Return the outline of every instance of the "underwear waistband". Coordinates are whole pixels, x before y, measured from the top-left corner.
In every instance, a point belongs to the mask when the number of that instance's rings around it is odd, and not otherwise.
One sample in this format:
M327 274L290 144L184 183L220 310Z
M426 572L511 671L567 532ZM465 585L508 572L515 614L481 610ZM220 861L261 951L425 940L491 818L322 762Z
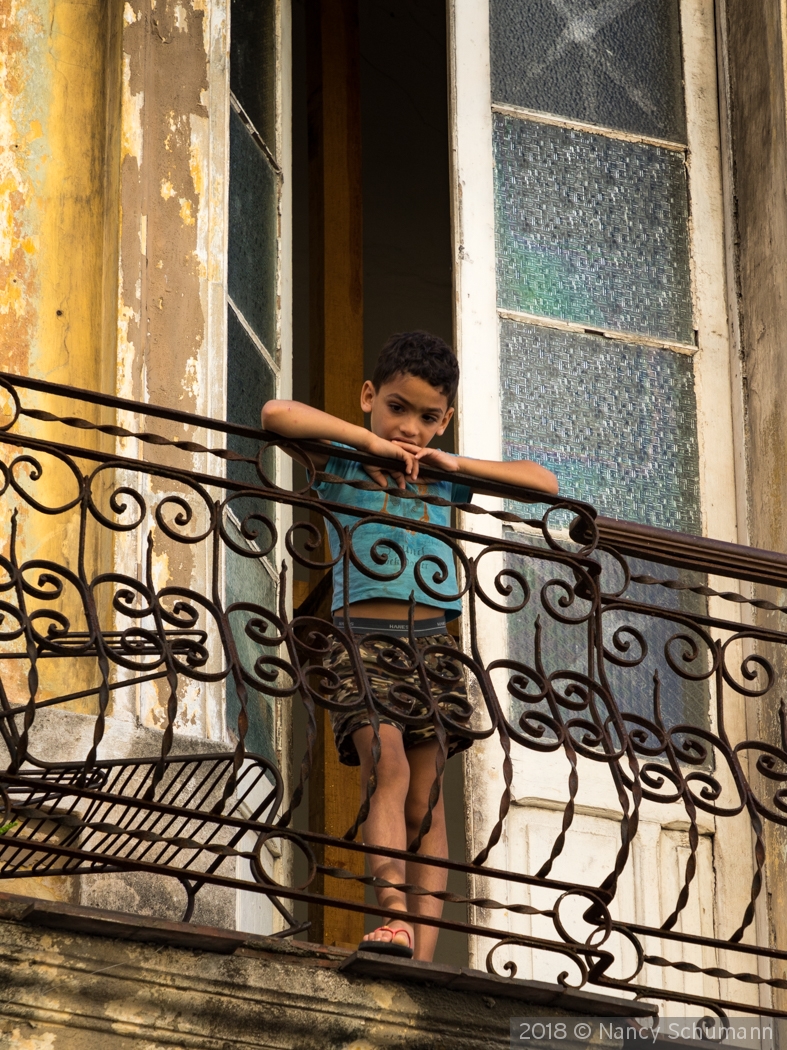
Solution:
M390 620L379 618L351 617L349 621L350 628L354 634L384 633L399 636L407 637L409 633L409 623L405 620ZM415 638L438 634L445 634L447 630L445 616L441 615L427 619L415 620L413 626L413 634ZM336 626L343 629L345 625L345 620L343 616L334 616L333 621Z

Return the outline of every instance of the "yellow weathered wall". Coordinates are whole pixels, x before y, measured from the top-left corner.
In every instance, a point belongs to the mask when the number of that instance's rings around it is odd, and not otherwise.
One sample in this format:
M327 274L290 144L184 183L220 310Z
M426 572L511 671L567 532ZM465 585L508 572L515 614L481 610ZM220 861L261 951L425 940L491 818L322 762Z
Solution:
M77 3L54 0L0 0L0 369L92 389L113 391L115 366L115 309L117 276L118 114L119 6L112 0L87 0ZM18 559L46 559L77 569L79 510L53 516L40 513L8 491L0 501L0 550L8 554L11 513L18 510ZM16 469L21 482L44 506L59 507L78 494L71 472L51 457L38 453L43 472L37 481L26 466ZM96 683L93 661L39 661L39 698L83 689ZM2 661L3 686L12 702L28 699L28 661ZM87 629L78 596L66 586L65 595L50 605L68 617L74 630ZM72 879L36 880L34 891L42 896L72 899L77 889ZM73 442L73 430L26 421L26 432ZM111 542L93 535L86 550L90 562L111 560ZM73 710L95 711L94 698L69 704ZM0 444L0 457L8 464L18 451ZM73 412L73 404L48 402L49 410ZM23 640L3 645L4 651L23 648ZM28 597L28 609L46 605ZM36 395L27 394L25 401L35 403ZM20 888L29 882L3 884ZM37 583L38 570L27 577ZM84 413L96 420L96 409ZM44 634L48 623L37 621Z
M114 379L114 309L117 266L118 114L117 67L120 23L118 4L105 0L75 3L58 0L2 0L0 7L0 309L0 369L89 388L112 390ZM19 508L19 558L43 558L76 568L78 512L49 518L7 493L0 509L5 552L11 510ZM50 457L41 456L42 479L33 481L27 468L17 471L29 491L47 506L60 506L76 496L76 483L68 471ZM41 695L57 689L85 687L87 670L50 661L41 666ZM26 698L25 666L20 661L14 673L4 675L5 688L16 698ZM68 593L57 607L71 618L73 629L85 629L79 602ZM33 433L73 441L73 432L41 423ZM112 549L96 539L87 551L91 560ZM47 407L68 412L74 409L65 402ZM3 448L6 463L12 449Z
M210 346L223 346L225 176L227 140L227 0L85 0L0 0L0 369L204 413L223 414L223 353L210 357ZM48 517L7 492L0 500L0 550L7 554L10 515L19 510L19 557L45 559L77 569L79 510ZM138 534L110 533L91 524L86 547L87 577L114 570L144 579ZM39 699L96 686L98 678L95 659L39 661ZM222 736L223 720L219 706L209 703L204 685L192 682L180 698L176 729L197 736ZM176 578L203 591L206 569L190 546L163 542L159 531L155 558L157 586ZM113 693L107 715L161 729L166 720L166 696L154 683L138 695ZM75 481L63 465L43 454L41 480L32 481L25 466L18 473L26 488L48 506L59 506L75 495ZM114 440L28 419L25 432L111 451ZM72 879L3 884L13 891L72 900L82 892ZM29 662L4 660L3 685L13 702L27 700ZM73 631L86 629L78 599L68 593L52 605L70 618ZM132 416L119 422L184 438L184 429ZM131 622L114 623L106 587L98 609L104 628L129 627ZM110 485L126 480L108 475L95 494L107 516ZM95 421L115 421L113 414L79 404L78 412ZM172 489L166 480L144 492L151 506ZM95 697L69 703L71 710L96 713ZM73 415L75 405L49 398L45 408ZM85 747L64 737L61 758L85 758L68 751ZM146 449L132 443L120 451L145 457ZM7 463L16 452L0 443L0 456ZM25 402L42 404L44 399L27 392Z
M224 308L224 202L226 138L226 2L211 5L202 0L88 0L87 4L40 0L0 0L0 77L5 94L0 111L0 201L4 234L0 242L0 368L189 410L223 412L223 384L210 381L208 315L218 345ZM12 505L19 505L24 557L48 558L76 568L78 513L46 518L6 495L0 508L5 534ZM88 575L113 568L139 576L140 552L130 536L100 535L94 528L87 547ZM159 584L169 575L201 586L201 569L188 545L156 548ZM40 482L26 486L53 507L75 495L75 481L62 466L49 459ZM185 698L181 725L186 731L210 733L204 690L195 686L195 695ZM165 717L154 685L141 712L132 705L122 715L160 726ZM63 662L42 664L41 694L63 690ZM38 434L76 444L74 431L48 424L36 425ZM26 667L20 663L6 685L24 699ZM65 598L60 607L72 616L74 629L85 629L77 604ZM83 667L68 688L85 688L88 672ZM49 403L45 407L70 414L74 405ZM82 405L78 412L98 420L98 410ZM150 421L138 418L122 421L143 429ZM100 493L107 511L108 478ZM125 451L145 456L143 447ZM92 711L90 700L76 707ZM211 176L211 159L220 173Z
M111 137L107 135L108 104L114 100L107 65L115 35L109 30L113 5L107 0L88 0L84 3L38 0L1 0L0 5L0 162L2 225L0 244L0 363L4 369L94 388L112 374L112 340L105 331L102 304L114 280L111 256L105 271L106 192L112 189Z

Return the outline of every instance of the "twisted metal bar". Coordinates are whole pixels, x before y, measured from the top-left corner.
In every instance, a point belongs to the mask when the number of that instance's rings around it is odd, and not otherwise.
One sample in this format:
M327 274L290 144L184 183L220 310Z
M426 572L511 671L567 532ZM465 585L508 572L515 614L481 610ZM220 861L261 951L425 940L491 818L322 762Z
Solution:
M527 957L564 960L555 980L711 1008L755 1009L751 1004L670 983L645 984L643 966L782 992L787 981L757 972L766 960L787 960L785 951L743 942L764 887L769 825L787 826L787 713L782 700L773 737L746 739L728 729L738 704L777 705L775 656L787 640L781 604L770 597L708 586L705 575L782 583L783 556L764 554L600 519L589 505L490 483L487 490L508 501L505 511L457 503L456 510L502 524L502 535L430 523L428 507L448 505L434 494L405 493L428 509L420 522L316 498L315 482L348 483L315 468L313 458L325 448L218 421L5 374L0 382L10 401L10 421L1 426L0 492L8 542L0 559L0 733L8 755L0 781L0 878L136 871L169 876L185 889L187 919L210 885L244 889L269 897L290 936L304 928L290 908L296 901L384 913L316 890L318 875L436 898L460 918L410 918L494 941L486 960L494 973L501 951L512 955L502 967L512 978ZM374 762L380 759L379 721L388 716L431 727L439 744L434 783L420 828L406 852L366 846L357 838L373 800L374 776L342 838L300 828L319 710L366 710L376 735ZM358 636L314 615L287 615L287 570L327 571L341 563L385 584L403 574L407 554L393 538L364 562L357 540L361 529L396 524L444 543L445 556L416 563L414 576L425 599L462 599L466 647L416 646L414 637ZM420 851L437 803L450 736L497 751L500 761L499 797L487 786L488 831L473 844L473 860L426 857ZM659 923L645 926L636 914L612 917L637 849L644 806L681 807L687 848L674 900L662 901ZM742 821L754 840L750 888L740 916L717 916L713 938L691 929L703 868L702 814L717 822ZM517 771L524 755L541 756L565 771L565 788L551 842L530 871L494 867L491 859L517 820ZM483 880L484 893L431 891L415 883L393 883L317 862L317 850L328 845L432 865ZM618 844L592 885L561 879L580 840L583 783L607 783L617 807ZM143 687L153 691L159 729L156 752L134 760L102 758L114 706ZM225 754L178 754L182 718L197 687L218 703L234 698ZM276 704L284 712L302 706L307 743L291 788L273 757L249 749ZM24 404L25 391L186 425L191 435L179 439ZM83 747L65 737L57 761L36 755L40 720L75 703L93 700L91 740ZM141 460L92 445L74 446L41 435L47 425L167 450L167 462ZM229 594L223 567L229 558L262 570L278 597L250 600ZM283 445L307 468L305 488L285 491L266 472L263 453ZM55 521L70 540L59 556L30 554L27 541L39 523ZM470 721L446 715L439 698L463 681L476 706ZM368 674L358 646L376 640L390 686L384 696ZM699 949L750 955L752 970L694 961L685 954ZM195 455L256 472L254 481L196 470ZM275 841L306 864L302 882L267 856ZM341 651L355 675L351 695L323 657ZM337 531L340 552L325 558L317 519ZM252 457L221 446L228 436L257 441L261 451ZM479 624L498 621L499 651L486 653ZM671 943L682 958L644 951L652 937ZM445 592L449 558L460 569L457 595ZM192 439L199 430L219 434L217 448ZM656 574L641 561L670 565L675 575ZM280 507L296 517L282 535ZM371 458L338 448L335 454L368 463ZM741 605L751 610L752 624L735 620ZM503 930L486 919L508 915ZM370 480L349 487L376 489ZM343 528L339 513L356 520Z

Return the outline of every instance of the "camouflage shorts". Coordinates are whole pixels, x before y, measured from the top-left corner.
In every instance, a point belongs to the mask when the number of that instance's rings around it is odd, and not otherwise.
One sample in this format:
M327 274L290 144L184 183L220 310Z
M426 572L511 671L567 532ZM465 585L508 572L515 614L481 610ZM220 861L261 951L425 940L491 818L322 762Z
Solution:
M436 723L441 724L446 734L447 757L469 748L472 740L460 734L452 723L460 727L469 725L473 707L467 697L462 665L447 653L428 653L423 657L434 707L426 701L419 672L406 656L407 637L391 636L390 642L379 640L357 641L359 652L374 696L376 713L380 723L394 726L401 732L405 750L424 742L437 738ZM347 711L331 711L330 716L340 760L345 765L360 765L360 760L352 736L355 731L372 723L367 705ZM359 692L349 653L343 644L335 640L323 664L338 676L341 685L330 699L352 706ZM415 638L415 645L419 653L434 645L456 650L454 639L447 632Z

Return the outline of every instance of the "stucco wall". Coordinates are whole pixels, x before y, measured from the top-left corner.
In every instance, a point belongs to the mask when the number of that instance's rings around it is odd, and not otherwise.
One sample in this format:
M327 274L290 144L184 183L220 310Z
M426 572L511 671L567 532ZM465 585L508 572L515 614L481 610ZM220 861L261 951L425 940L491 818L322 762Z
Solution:
M112 296L114 281L112 254L105 258L104 229L108 199L112 194L112 154L114 139L107 116L116 102L115 81L108 71L117 60L118 26L114 13L118 6L97 0L81 3L4 0L0 7L0 81L2 85L0 119L0 367L24 374L31 372L58 381L94 386L110 373L111 341L107 340L101 303Z
M398 980L388 971L392 964L360 961L361 973L349 953L202 928L188 929L179 924L135 925L132 918L65 908L31 910L24 898L0 900L0 1044L9 1050L161 1050L165 1047L261 1050L370 1050L380 1047L420 1050L509 1048L509 1018L534 1016L618 1015L628 1006L625 1001L456 969L399 961ZM595 1050L611 1050L622 1042L594 1035ZM75 923L94 931L106 926L108 936L74 930ZM585 1050L584 1044L569 1038L569 1050ZM508 990L518 985L516 999Z
M744 381L745 435L749 542L754 546L779 551L787 551L787 420L784 408L787 372L787 119L785 95L783 21L779 3L725 0L722 29L727 41L729 127L731 140L729 206L734 226L728 231L740 329L740 366ZM783 948L787 943L787 831L768 822L766 829L768 913L772 943ZM754 716L752 730L775 743L779 741L778 710L755 703L748 705ZM782 681L787 675L787 659L782 652L766 651ZM773 977L786 978L787 970L783 963L774 963ZM774 593L762 595L784 606L786 595ZM774 1001L787 1008L787 994L775 991ZM778 697L781 691L773 688L769 695Z
M58 0L22 0L0 7L0 368L223 418L225 412L226 238L229 91L228 74L228 0L92 0L80 5ZM132 738L158 753L168 717L167 692L154 683L114 693L107 711L106 757L126 755ZM54 520L19 501L19 561L36 556L77 569L79 508ZM174 727L176 749L205 740L227 748L223 687L194 681L181 691ZM107 888L86 880L56 880L27 890L78 901L109 896L114 905L167 915L181 904L128 877ZM174 581L208 594L212 568L208 553L185 543L171 543L153 525L155 585ZM137 579L144 570L144 537L106 531L87 547L87 576L114 570ZM75 479L63 465L45 458L41 481L26 487L51 507L75 498ZM65 673L74 692L91 686L87 669L48 660L39 675L38 699L63 694ZM97 495L106 502L113 483L138 488L153 508L173 488L166 480L117 472ZM106 413L102 421L204 441L205 435L126 413ZM27 666L21 660L4 669L4 685L11 701L28 700ZM97 438L105 451L146 458L146 446L130 439ZM0 503L0 550L6 553L14 496L8 493ZM234 901L215 901L211 921L234 926ZM61 603L75 630L85 626L80 602L67 594ZM71 711L93 715L97 703L94 696L70 703ZM42 436L70 441L74 434L42 424ZM102 609L102 622L125 629L129 623L113 623L109 605ZM91 733L65 739L78 750ZM74 406L63 402L45 407L68 412ZM158 448L154 459L166 462L167 452ZM62 742L51 757L62 758Z

